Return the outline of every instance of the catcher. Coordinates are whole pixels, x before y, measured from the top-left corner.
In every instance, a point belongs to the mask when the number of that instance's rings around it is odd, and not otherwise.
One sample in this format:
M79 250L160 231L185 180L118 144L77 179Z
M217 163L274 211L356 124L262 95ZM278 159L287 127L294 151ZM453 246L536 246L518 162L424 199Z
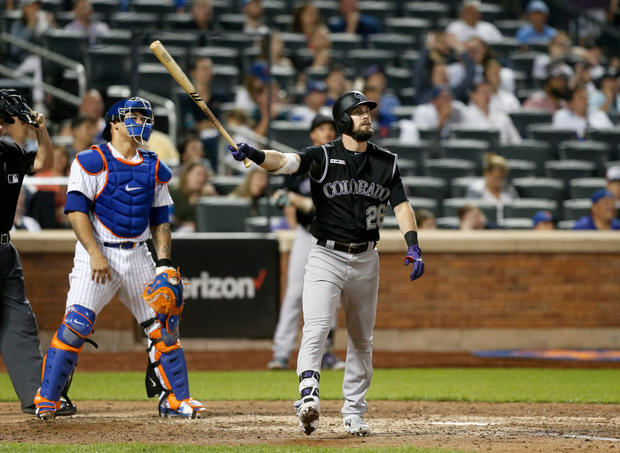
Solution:
M40 419L52 419L58 414L60 391L76 366L81 349L93 330L97 315L116 294L141 325L149 339L146 383L148 397L159 395L159 415L163 417L197 418L205 409L203 405L190 397L185 357L179 338L179 322L183 304L182 281L170 258L171 238L169 209L172 202L166 185L172 177L172 172L154 153L140 148L149 138L154 120L151 104L143 98L135 97L116 102L107 113L103 138L109 142L78 153L71 167L65 209L77 238L73 270L69 276L70 284L64 319L53 339L43 364L41 387L35 398L36 414ZM151 236L159 259L154 263L145 242Z

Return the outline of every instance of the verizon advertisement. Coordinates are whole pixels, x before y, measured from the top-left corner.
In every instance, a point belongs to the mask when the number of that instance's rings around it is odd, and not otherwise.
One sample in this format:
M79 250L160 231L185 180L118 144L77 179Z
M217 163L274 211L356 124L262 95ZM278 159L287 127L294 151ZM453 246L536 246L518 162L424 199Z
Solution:
M182 337L204 337L271 338L275 330L279 307L279 253L277 239L258 234L233 234L222 235L201 233L187 236L173 236L172 247L172 258L175 265L180 267L184 282L184 298L185 302L180 329Z

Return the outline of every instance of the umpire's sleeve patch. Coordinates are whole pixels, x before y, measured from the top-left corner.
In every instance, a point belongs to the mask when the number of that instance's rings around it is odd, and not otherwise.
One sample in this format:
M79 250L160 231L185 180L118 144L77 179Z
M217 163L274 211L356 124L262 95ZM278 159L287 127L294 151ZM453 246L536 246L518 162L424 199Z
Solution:
M73 211L78 211L87 214L89 213L91 205L91 201L82 193L77 191L70 191L67 195L65 207L64 212L66 214Z
M89 149L81 152L76 155L76 160L82 169L88 174L95 175L99 173L104 169L105 163L102 154L98 151L93 149Z

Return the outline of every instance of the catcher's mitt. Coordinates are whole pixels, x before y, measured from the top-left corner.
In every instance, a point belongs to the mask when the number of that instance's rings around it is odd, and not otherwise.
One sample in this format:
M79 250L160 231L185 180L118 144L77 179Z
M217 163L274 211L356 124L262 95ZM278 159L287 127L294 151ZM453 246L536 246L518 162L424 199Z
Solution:
M35 120L35 114L22 97L15 89L0 89L0 117L3 118L6 123L11 124L15 123L13 117L17 117L22 123L31 125L36 128L38 124Z
M178 269L169 269L156 275L154 281L147 286L143 293L143 298L158 314L170 316L171 315L180 315L183 308L183 284Z

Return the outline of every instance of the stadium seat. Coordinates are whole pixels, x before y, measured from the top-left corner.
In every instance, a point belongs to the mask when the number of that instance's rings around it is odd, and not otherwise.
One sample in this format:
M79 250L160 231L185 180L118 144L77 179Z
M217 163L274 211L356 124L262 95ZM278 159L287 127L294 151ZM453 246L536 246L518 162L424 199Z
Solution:
M398 230L399 228L398 222L395 216L388 216L384 217L383 222L381 226L381 231L388 230Z
M380 65L384 67L393 65L396 61L394 52L381 49L363 49L359 48L347 52L347 59L351 66L357 71L361 73L367 68L374 65Z
M469 139L448 139L440 142L440 152L442 157L446 159L460 159L467 160L475 164L478 172L482 172L482 165L483 155L489 151L489 146L487 142L479 140Z
M250 217L251 205L250 200L224 197L203 197L198 200L196 204L196 232L241 232L245 231L245 220Z
M110 28L131 30L133 31L144 30L157 27L160 22L160 18L158 14L151 13L131 12L118 12L112 14L109 20Z
M265 18L273 17L278 14L287 11L288 4L287 6L288 1L272 0L262 0L261 3L263 7L264 13Z
M430 211L437 217L440 213L440 208L441 204L434 199L430 198L416 197L407 197L413 209L426 209Z
M51 229L56 228L55 211L55 192L42 190L39 190L33 194L28 204L26 215L34 218L38 222L42 229Z
M549 161L545 163L545 169L548 177L552 178L556 178L564 180L567 186L569 180L577 178L581 178L594 176L595 164L591 162L580 160L559 160L557 161Z
M360 1L358 4L360 13L375 17L377 19L382 23L388 18L396 16L396 2L390 1Z
M290 30L293 19L293 15L289 14L278 14L274 16L267 18L267 23L272 26L277 30L284 32Z
M474 176L476 173L476 165L470 161L461 159L430 159L425 162L425 174L428 176L443 178L450 180L456 178L464 176Z
M507 176L508 180L525 177L531 177L536 176L536 163L527 160L515 159L507 159L506 163L509 169L509 172Z
M509 59L512 63L515 70L524 72L530 77L531 77L534 61L542 53L536 52L530 52L532 51L524 52L519 51L513 53L509 55Z
M194 31L162 31L161 30L149 34L147 41L149 43L158 39L169 49L173 47L181 48L187 50L198 46L199 40L199 34Z
M95 48L91 47L87 51L86 67L88 75L88 79L91 86L103 92L109 85L120 85L127 84L131 79L132 64L130 47L122 46L104 46L106 47Z
M578 220L580 217L589 215L591 207L591 200L588 198L584 199L572 199L566 200L561 204L563 205L564 217L565 220Z
M232 98L235 91L235 86L239 81L239 74L240 72L237 66L221 65L217 65L213 67L212 93L225 98Z
M385 68L385 73L387 80L387 87L392 91L396 93L400 92L400 90L406 89L411 87L411 70L405 68L401 68L393 66L389 66Z
M574 199L583 198L589 198L595 191L599 189L606 188L607 182L605 178L577 178L569 181L569 189L570 197Z
M404 119L408 120L412 120L417 107L416 105L403 105L393 108L392 112L399 120Z
M90 0L94 12L102 14L106 18L110 16L114 13L119 11L119 4L118 0Z
M238 65L239 55L237 49L225 47L209 46L204 47L199 47L191 50L191 58L208 57L210 58L215 66L220 65L227 65L236 66Z
M528 137L528 127L531 125L550 124L552 120L552 114L548 112L531 110L522 110L509 113L509 116L522 137Z
M482 179L482 177L478 176L467 176L455 178L450 181L450 196L453 198L465 198L467 192L469 188L473 183Z
M402 159L398 158L398 165L401 176L405 177L409 176L410 177L417 175L417 164L415 160L411 159Z
M532 218L538 211L543 210L552 212L557 219L558 215L558 205L557 201L545 199L527 198L513 200L511 203L504 205L503 209L505 218L516 217Z
M370 48L391 51L397 53L406 51L411 49L415 46L417 41L414 36L410 35L394 33L383 33L379 34L374 34L369 36L368 40Z
M557 228L561 230L571 230L573 229L576 222L575 220L562 220L557 222Z
M595 164L596 168L596 172L600 175L604 175L605 164L608 160L609 152L609 145L604 142L598 142L590 140L584 141L573 141L563 142L560 146L560 158L567 160L578 160L587 161Z
M297 72L295 68L280 66L273 66L271 70L271 76L277 81L279 88L288 92L293 92L297 78Z
M227 32L215 35L209 41L211 45L224 48L236 49L238 54L241 50L255 46L259 41L259 37L250 34L234 33Z
M487 149L496 150L499 145L500 134L498 130L483 128L462 126L452 127L451 131L455 138L460 139L475 140L482 141L487 143Z
M150 92L155 93L166 98L173 99L173 89L175 89L177 85L166 68L162 64L148 63L139 64L138 70L140 82L140 88Z
M447 217L458 217L458 213L461 208L467 205L473 205L478 207L485 215L489 221L495 222L497 218L497 205L493 202L480 199L468 198L448 198L443 201L443 215Z
M459 229L460 223L460 219L456 216L451 216L449 217L440 217L436 218L436 225L438 229L445 229L450 230Z
M447 188L448 188L446 180L441 178L425 177L403 177L402 179L403 185L408 196L434 199L439 202L444 199L447 194Z
M245 219L245 232L262 233L268 233L275 228L281 227L282 223L285 222L284 217L270 217L269 226L267 221L267 217L263 216L257 216L251 217Z
M498 153L505 158L510 160L514 159L530 161L536 163L536 176L545 176L544 167L544 163L553 158L549 146L546 142L533 140L525 140L519 144L514 144L500 145L497 149Z
M511 181L521 198L541 198L554 200L560 202L564 198L565 185L563 179L532 177L528 177L524 178L517 178Z
M384 23L387 31L389 33L405 36L409 36L413 37L416 43L422 42L425 34L431 28L431 24L429 20L418 17L393 17L391 18L387 18Z
M245 176L216 176L209 181L214 187L219 195L227 195L231 192L238 186L244 182Z
M98 36L96 41L98 46L108 46L112 45L117 46L126 46L128 42L132 39L132 33L130 30L116 29L111 29L109 33L105 35Z
M501 228L506 229L528 230L533 228L533 222L531 218L517 217L509 217L498 220L498 224Z
M347 53L352 51L362 49L362 37L356 34L340 33L330 33L330 40L332 44L332 48L335 50L345 52Z
M62 55L77 62L82 62L85 58L85 53L89 44L89 40L88 36L85 32L72 30L56 29L49 28L43 35L43 45L48 50Z
M407 159L416 161L418 168L423 168L425 162L429 156L428 146L429 148L428 142L422 141L416 144L408 144L400 142L398 138L389 138L381 141L381 146L387 150L398 155L399 159Z
M504 36L516 36L516 33L520 27L528 24L528 22L524 20L520 19L503 19L495 22L496 26Z
M311 145L308 135L308 126L297 122L285 121L272 121L271 126L272 136L274 140L287 145L297 150L300 150Z
M258 204L258 216L280 217L284 215L283 208L277 206L275 200L271 200L265 197L259 199Z
M172 46L166 46L166 48L170 54L181 67L182 68L187 68L187 49L182 47ZM140 46L139 50L141 63L153 64L157 64L165 69L161 64L153 52L149 48L148 46Z
M228 14L223 14L218 17L218 21L223 31L229 31L242 32L244 27L245 19L245 15L240 13L226 13Z
M500 56L506 56L519 51L521 47L520 43L515 37L505 36L502 40L493 43L489 46Z
M553 127L551 124L534 124L529 126L528 127L528 134L532 139L544 141L548 143L553 157L557 158L559 150L559 146L563 141L577 140L577 134L575 129L562 129Z
M162 17L163 28L174 31L184 31L188 30L195 29L191 13L173 13L171 14L167 14Z
M620 160L620 128L611 129L593 130L588 132L588 139L594 141L607 143L609 146L608 155L608 159L611 161Z
M428 20L431 25L437 25L440 19L448 17L450 13L450 7L442 2L425 1L423 2L419 1L414 2L409 2L404 5L404 16L418 18Z
M161 17L163 15L173 13L175 9L175 3L171 0L131 0L130 6L132 11L135 11L141 13L152 13L156 14Z
M305 34L299 33L281 32L280 37L284 45L285 49L290 51L299 49L307 46Z

